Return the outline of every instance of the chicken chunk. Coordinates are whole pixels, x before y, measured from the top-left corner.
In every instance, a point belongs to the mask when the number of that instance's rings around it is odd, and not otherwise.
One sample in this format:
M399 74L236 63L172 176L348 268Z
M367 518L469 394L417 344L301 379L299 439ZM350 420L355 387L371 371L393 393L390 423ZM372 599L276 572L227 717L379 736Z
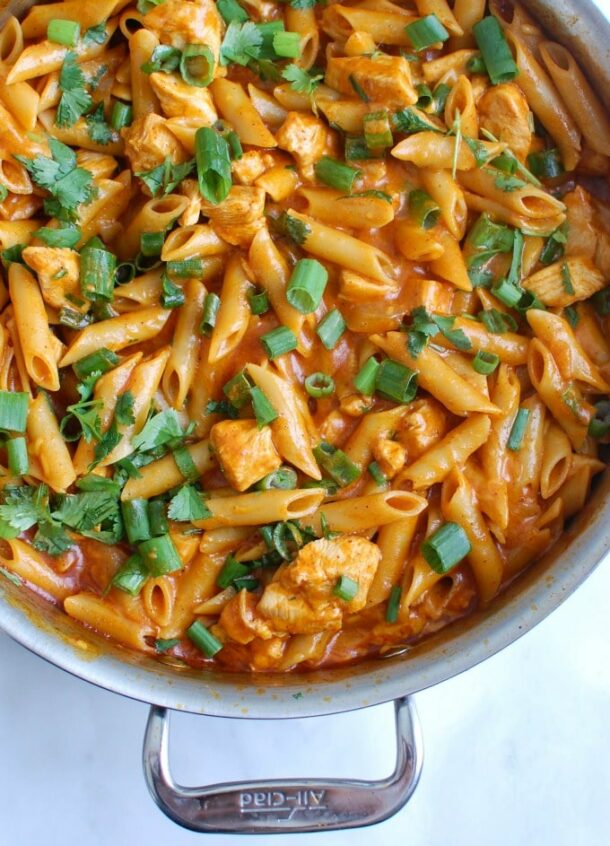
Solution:
M380 438L373 446L373 454L381 470L387 478L391 479L401 470L405 463L406 457L406 449L400 442L392 440L388 438Z
M210 47L217 63L224 30L224 25L214 0L166 0L161 4L156 6L145 15L143 23L146 27L154 32L163 43L168 43L182 50L186 44L204 44Z
M265 207L265 192L262 188L247 186L233 186L225 200L216 205L204 200L201 205L203 215L208 216L214 230L219 237L231 244L248 248L258 229L265 225L264 211Z
M356 613L364 608L370 587L381 558L381 552L374 543L356 536L345 536L330 540L321 539L308 544L301 549L294 561L279 571L275 580L266 587L257 606L255 595L242 591L224 607L219 623L229 638L240 643L249 643L256 637L265 639L288 634L309 634L325 631L338 631L345 615ZM359 589L352 600L343 600L333 592L342 575L357 583Z
M308 179L313 178L313 166L326 152L329 131L325 124L318 118L311 114L299 112L289 112L286 119L275 135L279 147L291 153L297 161L299 167Z
M259 429L255 420L226 420L215 424L210 431L210 440L223 471L232 487L239 491L243 491L276 469L281 465L281 459L273 443L271 429L267 426Z
M150 74L151 85L160 102L162 110L167 117L194 117L202 119L201 125L212 126L219 118L211 95L208 88L191 86L175 75L158 72Z
M236 183L244 185L251 185L267 170L274 166L275 162L273 155L269 153L258 150L245 151L239 159L235 159L231 165L234 178Z
M501 141L505 142L520 160L525 160L530 148L532 138L531 119L531 113L525 96L519 87L513 83L505 83L490 87L478 102L477 107L481 127L485 129Z
M361 90L372 102L383 102L386 107L392 109L404 108L417 102L418 96L412 82L409 64L406 59L400 56L382 55L375 58L366 56L344 57L330 57L326 69L325 81L328 86L343 94L353 96Z
M570 256L575 255L583 256L593 261L602 272L606 278L610 277L610 238L603 225L597 218L596 210L590 195L582 187L577 186L574 191L567 193L564 199L567 209L567 235L566 254Z
M125 142L125 155L129 160L132 170L136 173L150 170L162 164L168 156L174 164L185 162L188 157L186 152L175 136L166 126L164 117L153 113L136 118L132 124L120 131Z
M444 437L448 429L447 413L441 404L433 399L423 399L414 401L409 407L408 413L402 417L397 430L397 440L406 448L409 462L411 462L423 454Z
M278 573L278 579L267 586L257 607L257 615L269 621L276 632L286 632L292 634L307 634L327 630L340 630L344 616L360 611L365 605L369 590L381 557L381 552L374 543L356 536L344 536L330 540L322 539L310 543L301 549L294 561ZM334 593L335 586L342 576L357 582L358 590L354 598L348 601L341 598Z
M37 273L42 295L47 304L56 308L66 307L75 310L86 311L89 304L84 301L81 294L79 278L80 274L80 256L75 250L64 248L57 248L45 246L28 246L23 251L23 258L27 265ZM78 301L82 302L82 308L78 308Z

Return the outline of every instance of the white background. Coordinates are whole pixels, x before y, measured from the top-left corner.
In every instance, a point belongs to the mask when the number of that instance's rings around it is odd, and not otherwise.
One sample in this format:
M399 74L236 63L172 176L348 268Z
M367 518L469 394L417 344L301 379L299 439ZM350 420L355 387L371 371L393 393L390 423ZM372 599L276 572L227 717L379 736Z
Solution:
M360 846L373 840L383 846L605 846L610 842L610 562L606 562L560 609L523 639L477 668L416 697L426 746L422 780L407 808L377 828L351 832L275 837L272 846ZM94 688L47 664L0 634L0 846L40 844L47 846L194 846L197 842L221 846L245 841L231 836L197 835L177 828L159 813L148 796L140 770L140 749L147 707ZM337 717L279 723L233 721L177 715L172 726L173 765L179 780L188 783L266 776L306 775L380 777L392 770L394 750L392 707L388 705ZM610 8L610 0L600 0L599 6Z

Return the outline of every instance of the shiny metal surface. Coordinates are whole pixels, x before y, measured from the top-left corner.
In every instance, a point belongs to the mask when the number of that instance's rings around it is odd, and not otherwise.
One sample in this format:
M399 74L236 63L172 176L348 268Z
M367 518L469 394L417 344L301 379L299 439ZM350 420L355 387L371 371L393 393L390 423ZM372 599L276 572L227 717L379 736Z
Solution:
M147 730L144 765L150 789L163 810L180 824L199 830L248 831L295 831L363 825L386 818L404 804L416 784L421 763L417 726L409 719L411 712L405 697L464 671L507 646L547 616L590 574L610 548L610 471L606 472L582 514L576 519L558 545L486 609L453 626L428 641L392 657L368 661L348 669L277 676L198 672L131 653L95 635L5 580L0 580L0 628L33 652L85 680L121 694L154 704ZM396 773L375 786L375 800L367 783L313 780L213 786L206 788L184 788L173 784L167 763L167 708L228 717L249 718L289 718L335 713L393 700L397 701L398 752ZM610 23L591 0L529 0L525 4L557 38L572 49L584 65L601 96L610 104ZM293 816L289 827L278 812L268 822L245 810L253 790L264 797L275 791L292 796L302 790L326 791L328 808L314 812L314 822L306 818L311 808ZM33 4L32 0L20 0L7 5L4 13L22 14ZM354 806L346 791L359 798Z
M384 780L374 781L309 778L218 784L202 788L185 787L175 784L170 773L168 740L169 718L167 710L156 706L151 709L144 742L143 761L145 777L151 794L163 812L183 827L200 832L252 833L260 834L323 831L359 827L381 822L396 813L408 800L418 783L422 761L421 735L414 705L408 697L395 701L395 721L397 737L397 753L395 771Z

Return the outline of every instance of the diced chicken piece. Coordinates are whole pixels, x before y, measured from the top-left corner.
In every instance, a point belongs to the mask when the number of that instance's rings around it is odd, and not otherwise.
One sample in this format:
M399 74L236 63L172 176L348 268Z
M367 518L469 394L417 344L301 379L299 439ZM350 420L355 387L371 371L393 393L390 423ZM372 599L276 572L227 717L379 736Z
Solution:
M449 428L448 424L447 413L441 404L433 399L422 399L411 403L406 414L400 420L397 431L397 440L406 448L409 462L418 458L444 437Z
M176 75L158 72L150 75L151 85L160 102L162 110L167 117L196 117L201 119L202 125L211 126L217 121L218 115L211 95L208 88L189 85Z
M168 156L173 163L182 163L189 157L173 133L166 127L164 117L151 113L135 119L131 126L124 128L121 133L125 143L125 154L129 161L132 169L135 173L148 171L162 164Z
M340 403L340 410L351 417L358 417L362 416L371 410L374 402L372 398L367 397L360 394L354 393L341 398Z
M291 153L308 179L313 178L313 166L326 152L329 139L329 129L320 119L311 114L299 112L289 112L286 119L275 135L279 147Z
M28 246L23 251L23 258L27 265L37 273L42 295L46 303L51 306L57 308L67 307L73 310L86 311L89 304L84 301L81 294L79 279L80 269L80 256L75 250L64 248L57 248L45 246ZM80 300L82 307L78 305Z
M513 83L506 83L490 87L483 95L478 102L477 109L479 116L480 126L508 145L519 159L525 160L530 148L532 138L531 119L531 113L525 96L519 87Z
M274 166L274 160L271 154L257 150L251 150L244 152L240 159L235 159L232 163L232 172L235 182L244 185L250 185L267 170Z
M220 616L219 623L229 639L242 644L247 644L256 638L267 640L273 637L273 632L269 623L257 615L256 608L258 597L254 594L242 589L236 596L227 603Z
M264 210L265 206L265 192L262 188L247 186L233 186L227 198L216 206L204 200L201 205L202 214L209 217L213 228L217 235L229 243L247 248L257 231L265 224Z
M583 299L587 299L606 285L604 277L590 259L584 256L572 256L543 268L527 278L523 283L526 290L533 292L544 305L555 307L565 307Z
M181 49L187 44L204 44L210 47L217 63L224 30L224 25L214 0L166 0L145 15L144 26L156 33L162 43L168 43Z
M310 543L301 549L294 561L280 571L277 579L266 587L256 610L257 615L268 621L276 633L307 634L327 630L337 630L341 628L343 616L361 611L365 605L369 590L382 554L376 544L356 536L343 536L332 540L321 539ZM333 592L342 575L357 583L359 589L352 600L343 600Z
M400 442L392 440L388 438L380 438L373 446L373 454L380 467L381 470L388 479L392 479L404 466L406 458L406 449Z
M373 102L383 102L388 109L398 109L417 103L418 96L412 82L409 64L405 58L398 56L381 55L374 59L366 56L344 57L329 57L325 78L326 84L337 91L352 97L358 95L360 89Z
M574 191L567 193L564 199L567 211L567 235L566 254L584 256L595 263L605 277L610 277L610 236L597 219L596 211L590 195L581 187L577 186Z
M226 420L215 424L210 431L210 440L222 469L231 486L239 491L243 491L276 469L281 465L281 459L273 443L271 429L267 426L259 429L255 420Z

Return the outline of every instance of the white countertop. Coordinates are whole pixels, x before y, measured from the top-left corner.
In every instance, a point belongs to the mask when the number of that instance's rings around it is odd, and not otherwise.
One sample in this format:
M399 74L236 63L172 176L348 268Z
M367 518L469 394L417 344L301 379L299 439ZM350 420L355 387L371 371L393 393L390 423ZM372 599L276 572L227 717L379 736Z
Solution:
M374 838L384 846L606 846L610 841L610 637L610 559L561 608L529 634L497 656L457 678L416 696L426 747L423 775L411 802L397 816L372 830L254 839L279 846L365 846ZM49 665L0 634L0 846L142 846L193 846L198 842L223 846L240 842L233 836L198 835L179 829L162 816L148 796L141 773L140 752L147 707L97 689ZM394 752L391 706L387 705L345 715L280 723L227 720L175 715L172 728L174 770L180 782L192 784L259 776L273 777L306 775L380 777L391 771Z

